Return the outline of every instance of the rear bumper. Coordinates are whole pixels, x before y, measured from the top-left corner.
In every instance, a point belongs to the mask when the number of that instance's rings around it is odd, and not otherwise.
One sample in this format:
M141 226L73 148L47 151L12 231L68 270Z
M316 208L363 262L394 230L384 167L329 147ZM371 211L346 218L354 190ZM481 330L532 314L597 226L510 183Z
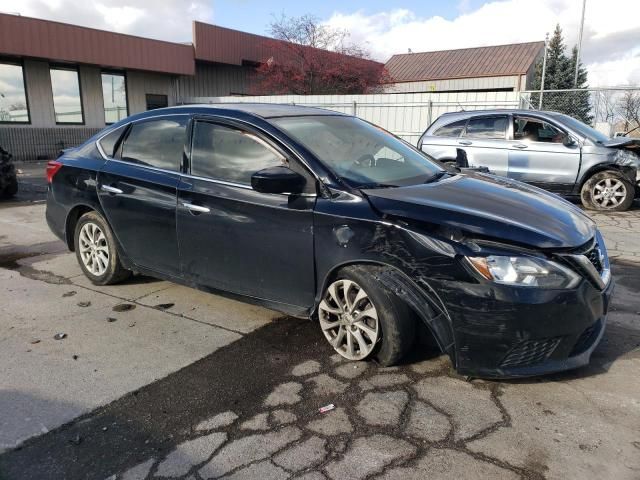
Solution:
M59 203L54 200L50 185L47 192L46 210L45 217L50 230L59 238L67 244L66 232L65 231L67 212L65 208Z
M507 378L533 376L577 368L588 364L591 356L604 334L609 305L614 286L613 278L604 290L600 291L585 279L574 291L525 291L521 289L467 286L454 304L447 305L454 326L456 365L459 373L484 378Z

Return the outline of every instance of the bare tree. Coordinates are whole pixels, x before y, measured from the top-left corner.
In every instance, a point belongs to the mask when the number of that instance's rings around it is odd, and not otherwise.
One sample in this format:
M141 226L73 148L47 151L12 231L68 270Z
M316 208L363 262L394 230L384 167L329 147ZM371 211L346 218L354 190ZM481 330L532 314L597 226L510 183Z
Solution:
M275 40L267 40L264 46L266 51L272 52L272 56L256 69L257 81L254 89L256 94L294 93L299 94L335 94L364 93L374 91L386 80L386 72L383 65L371 60L368 50L363 46L349 42L349 34L346 30L334 28L321 23L319 19L311 15L304 15L300 17L288 17L284 15L274 18L268 31Z
M625 132L629 133L639 128L640 128L640 95L637 91L627 90L620 100L619 105L621 111L625 119Z

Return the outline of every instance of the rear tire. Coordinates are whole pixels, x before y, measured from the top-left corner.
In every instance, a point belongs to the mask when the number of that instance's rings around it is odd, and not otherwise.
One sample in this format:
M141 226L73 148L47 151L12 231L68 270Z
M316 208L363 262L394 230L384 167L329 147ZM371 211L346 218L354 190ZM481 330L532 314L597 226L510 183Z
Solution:
M611 170L607 170L597 173L590 177L584 184L581 190L581 200L584 207L591 210L606 211L624 211L630 208L634 200L635 194L635 187L624 175L617 171Z
M74 235L74 242L76 257L85 275L94 285L109 285L118 283L130 277L132 272L124 268L121 263L113 234L108 224L98 212L90 211L81 216L76 225Z
M318 312L319 322L325 337L337 353L350 360L364 360L373 357L381 366L390 366L399 362L409 351L415 342L416 332L416 316L408 305L378 281L375 275L377 267L363 266L351 266L341 270L325 291ZM349 350L349 342L353 350Z

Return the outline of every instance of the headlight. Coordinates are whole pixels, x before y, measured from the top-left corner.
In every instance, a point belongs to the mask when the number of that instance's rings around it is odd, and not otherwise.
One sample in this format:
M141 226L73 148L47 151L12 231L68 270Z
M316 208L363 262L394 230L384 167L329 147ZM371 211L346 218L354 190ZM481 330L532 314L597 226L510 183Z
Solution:
M484 278L499 284L515 286L554 289L567 289L572 288L579 283L581 277L571 270L555 262L541 258L524 256L488 256L486 257L466 257L475 270Z

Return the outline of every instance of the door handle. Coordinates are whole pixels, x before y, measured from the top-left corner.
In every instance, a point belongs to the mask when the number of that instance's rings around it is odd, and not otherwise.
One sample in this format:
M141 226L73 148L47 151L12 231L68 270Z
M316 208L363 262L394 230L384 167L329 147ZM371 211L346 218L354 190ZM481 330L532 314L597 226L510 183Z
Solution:
M192 204L187 202L182 202L182 205L189 210L193 212L204 213L209 213L210 209L206 207L201 206Z
M105 192L113 194L122 194L123 192L124 191L118 188L106 185L101 185L100 189Z
M524 149L528 148L528 145L520 143L516 143L518 144L514 144L513 147L520 149Z
M462 145L469 146L467 145L472 145L472 142L468 140L461 140L457 142L461 145Z

